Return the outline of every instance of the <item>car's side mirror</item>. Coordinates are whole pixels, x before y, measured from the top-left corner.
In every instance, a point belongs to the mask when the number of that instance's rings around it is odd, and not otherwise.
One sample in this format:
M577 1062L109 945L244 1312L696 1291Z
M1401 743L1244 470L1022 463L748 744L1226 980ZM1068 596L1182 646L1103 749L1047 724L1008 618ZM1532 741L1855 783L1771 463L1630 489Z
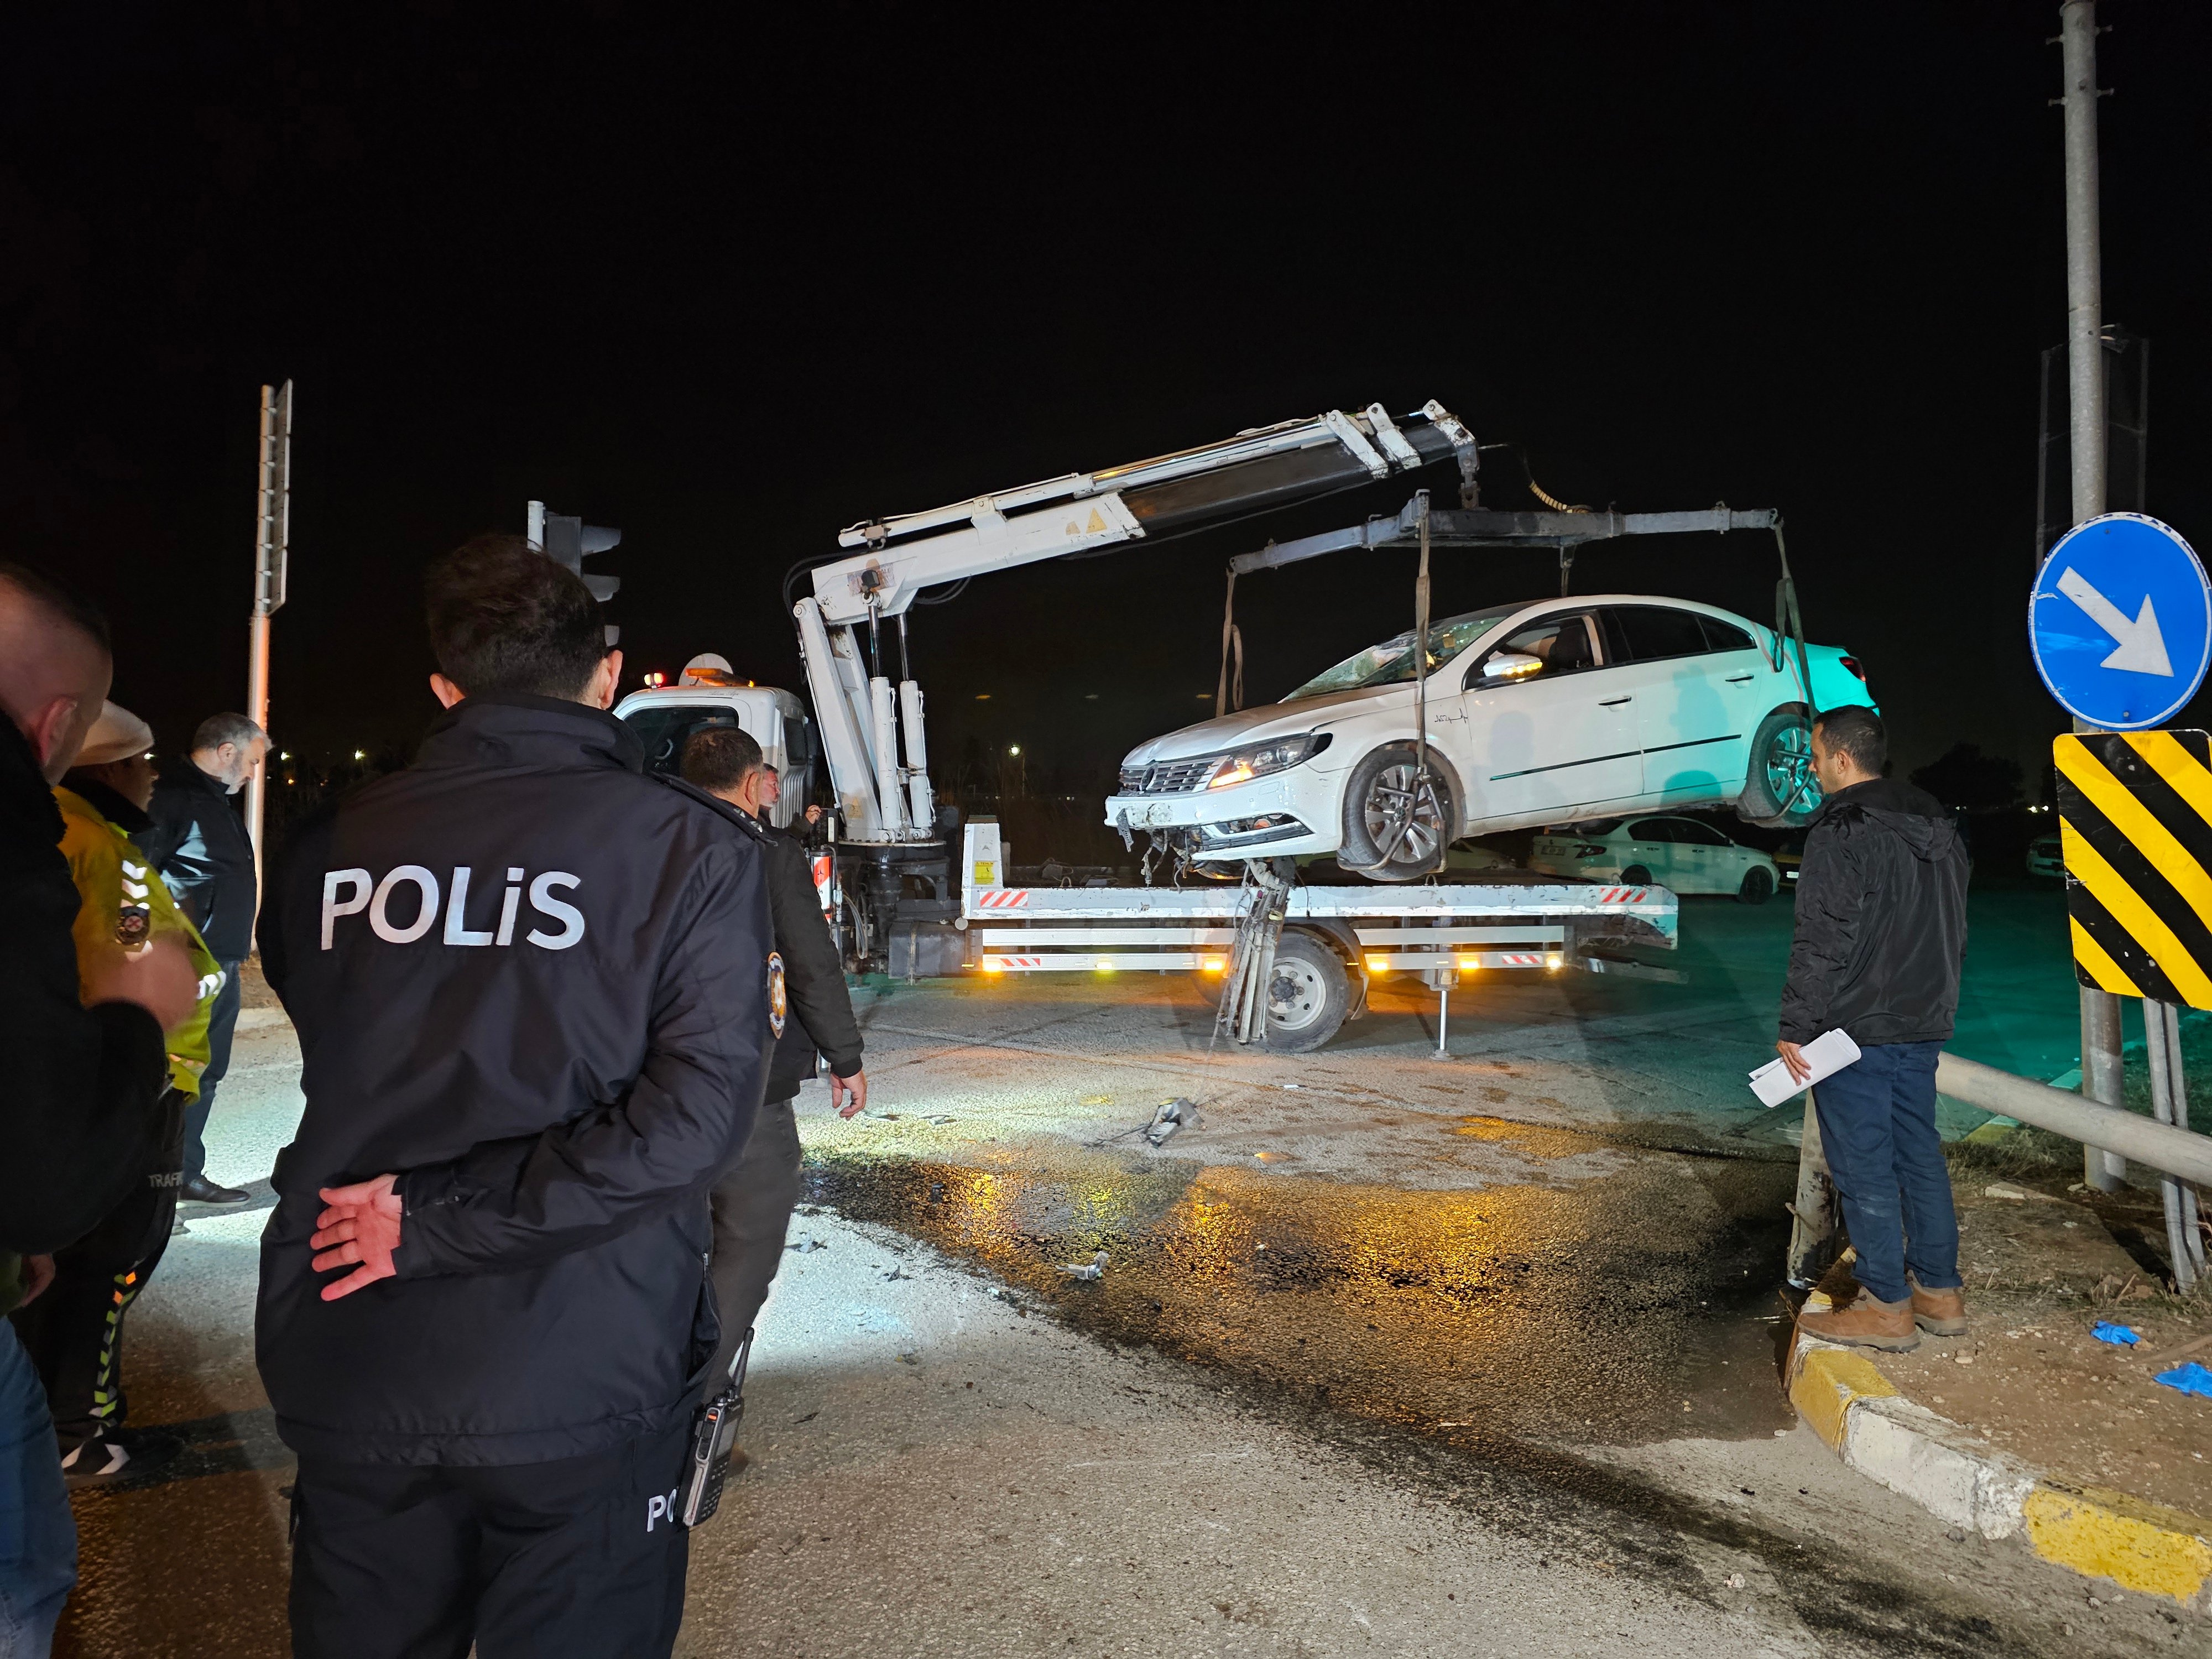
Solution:
M1482 663L1480 671L1480 680L1486 684L1504 684L1528 678L1540 672L1544 665L1541 659L1518 652L1501 651L1493 653Z

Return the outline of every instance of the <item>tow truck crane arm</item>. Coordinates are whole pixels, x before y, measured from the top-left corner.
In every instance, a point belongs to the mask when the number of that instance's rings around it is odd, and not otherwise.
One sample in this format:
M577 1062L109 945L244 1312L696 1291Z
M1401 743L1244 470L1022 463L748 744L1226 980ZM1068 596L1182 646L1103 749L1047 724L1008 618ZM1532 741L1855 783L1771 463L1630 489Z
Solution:
M1472 505L1478 449L1472 434L1433 400L1415 415L1394 418L1377 403L1354 415L1340 410L1241 433L1230 440L1098 471L1075 473L923 512L867 521L841 532L840 545L860 550L811 571L813 594L793 605L806 673L848 840L875 844L935 842L933 793L928 779L921 691L902 667L896 694L882 659L881 624L897 623L903 655L904 615L924 589L1060 556L1177 533L1298 503L1449 459L1459 463L1464 501ZM865 623L871 637L866 655L857 630Z

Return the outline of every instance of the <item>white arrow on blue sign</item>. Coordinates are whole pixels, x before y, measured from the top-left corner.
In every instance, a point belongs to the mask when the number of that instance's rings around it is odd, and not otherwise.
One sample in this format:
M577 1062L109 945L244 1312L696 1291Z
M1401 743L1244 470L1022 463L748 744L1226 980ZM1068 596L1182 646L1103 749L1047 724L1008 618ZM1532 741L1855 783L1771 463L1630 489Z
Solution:
M2160 726L2194 696L2212 659L2212 585L2189 544L2167 525L2142 514L2115 513L2087 520L2062 538L2044 562L2031 597L2028 622L2031 648L2040 676L2057 702L2078 719L2108 732Z

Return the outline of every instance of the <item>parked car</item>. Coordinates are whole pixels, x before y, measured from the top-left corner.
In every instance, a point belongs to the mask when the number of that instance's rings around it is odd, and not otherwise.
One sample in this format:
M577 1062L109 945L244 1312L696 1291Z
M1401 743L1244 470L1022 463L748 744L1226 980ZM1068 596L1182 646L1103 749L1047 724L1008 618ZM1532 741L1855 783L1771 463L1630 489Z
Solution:
M1819 804L1798 662L1767 628L1714 606L1651 596L1616 595L1532 601L1433 623L1425 642L1431 787L1416 790L1414 642L1411 631L1351 656L1273 704L1212 720L1147 742L1127 755L1104 814L1110 827L1150 834L1201 863L1324 854L1381 880L1411 880L1432 871L1439 848L1463 836L1673 808L1735 805L1747 817L1801 824ZM1821 708L1872 702L1860 665L1839 647L1808 647L1813 698Z
M2027 873L2033 878L2063 880L2065 875L2061 836L2054 834L2036 838L2029 844L2026 857Z
M1735 842L1712 823L1680 817L1656 816L1617 821L1600 821L1534 838L1527 867L1541 872L1634 885L1658 884L1680 894L1731 894L1750 905L1765 903L1780 884L1780 871L1768 855Z

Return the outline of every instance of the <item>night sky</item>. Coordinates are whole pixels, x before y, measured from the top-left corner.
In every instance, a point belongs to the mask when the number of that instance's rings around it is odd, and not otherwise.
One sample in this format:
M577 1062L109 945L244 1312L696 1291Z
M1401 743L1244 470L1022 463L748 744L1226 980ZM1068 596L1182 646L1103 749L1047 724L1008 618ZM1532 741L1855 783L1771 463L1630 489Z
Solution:
M1378 398L1396 410L1436 398L1486 440L1522 445L1553 495L1626 509L1771 505L1784 512L1810 634L1866 663L1908 769L1963 739L2017 757L2034 787L2061 717L2035 680L2023 639L2032 567L2038 356L2064 332L2057 4L1909 8L1676 4L994 13L988 27L939 7L733 9L685 27L610 6L70 8L68 21L0 24L0 547L88 587L111 610L119 639L117 694L175 746L201 714L241 702L249 603L258 387L297 382L291 602L276 620L274 725L304 753L406 748L433 712L419 616L422 564L471 532L520 529L536 497L624 532L611 608L630 676L715 649L761 681L798 684L788 613L779 598L793 561L832 549L841 526ZM1224 558L1287 535L1396 507L1402 484L1251 527L977 580L956 604L917 611L915 667L943 773L972 746L1019 742L1032 781L1108 768L1133 743L1211 712ZM2212 543L2204 8L2109 0L2102 82L2106 314L2154 342L2148 510ZM1411 555L1340 556L1240 585L1251 702L1287 688L1411 620ZM1581 591L1622 589L1771 612L1772 546L1764 537L1627 544L1577 568ZM1556 589L1542 555L1455 554L1440 562L1438 615ZM1529 506L1519 460L1487 457L1487 505Z

